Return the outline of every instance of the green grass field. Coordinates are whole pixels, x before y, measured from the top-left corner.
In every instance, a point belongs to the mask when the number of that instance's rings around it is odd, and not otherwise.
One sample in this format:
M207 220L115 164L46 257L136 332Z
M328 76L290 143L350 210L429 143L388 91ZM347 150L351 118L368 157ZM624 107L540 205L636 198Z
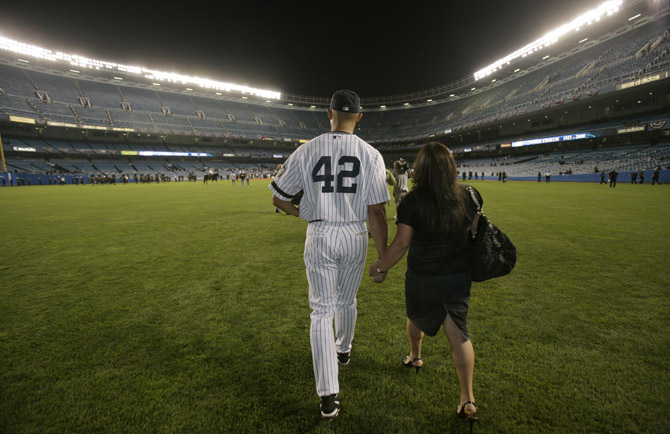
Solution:
M358 296L359 315L351 364L340 369L342 412L334 422L321 421L314 387L309 340L309 311L302 253L306 222L274 212L266 181L253 181L249 187L232 187L229 182L99 186L14 187L0 189L3 234L0 261L0 432L214 432L353 433L468 432L467 424L454 418L460 392L446 337L441 334L424 342L424 369L417 375L399 364L408 351L404 330L404 259L381 286L364 277ZM510 276L473 286L469 326L476 354L475 389L481 423L475 426L476 433L617 433L670 432L670 263L668 259L670 200L668 186L619 184L615 190L595 184L539 183L486 181L474 183L484 197L486 214L508 234L518 247L518 265ZM395 234L394 209L388 208L389 236ZM375 258L370 242L368 264Z

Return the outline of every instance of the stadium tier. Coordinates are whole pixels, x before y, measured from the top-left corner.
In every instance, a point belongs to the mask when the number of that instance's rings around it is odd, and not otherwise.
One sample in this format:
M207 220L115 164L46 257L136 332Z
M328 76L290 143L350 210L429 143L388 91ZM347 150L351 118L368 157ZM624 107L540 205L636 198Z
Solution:
M364 115L355 133L380 149L389 164L398 156L412 157L418 147L410 145L435 139L445 142L465 165L490 166L503 158L524 159L508 166L510 176L525 177L547 170L558 172L573 159L584 160L584 167L575 167L575 174L598 164L616 165L631 170L649 170L655 165L666 166L670 99L670 14L667 7L662 14L616 28L608 28L587 43L566 45L550 59L526 64L496 79L465 79L425 96L404 103L401 96L363 100ZM226 174L246 167L260 174L271 172L300 143L328 130L329 124L323 112L327 97L293 97L276 101L141 81L88 72L82 73L0 57L0 123L8 169L17 173L155 174L170 172L181 175L214 169ZM578 152L561 143L559 148L536 147L536 157L529 159L514 144L535 140L543 145L562 142L569 136L583 149ZM604 152L605 147L633 143L634 150L621 149ZM289 103L298 99L317 103ZM389 104L373 104L388 100Z

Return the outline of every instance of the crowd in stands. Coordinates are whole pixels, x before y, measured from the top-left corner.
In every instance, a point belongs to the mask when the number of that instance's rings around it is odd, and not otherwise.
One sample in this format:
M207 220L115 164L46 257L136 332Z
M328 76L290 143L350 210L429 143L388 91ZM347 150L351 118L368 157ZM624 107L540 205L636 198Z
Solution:
M140 133L154 133L256 140L298 141L316 136L328 128L316 109L271 105L180 93L162 92L131 86L121 86L20 69L9 65L0 65L0 74L3 78L1 108L7 114L30 117L42 122L46 121L127 129ZM604 41L554 62L539 66L515 78L488 85L483 90L430 105L411 106L385 110L368 108L356 131L370 143L405 142L424 138L448 129L456 132L488 124L554 106L595 96L619 84L668 68L670 64L670 17L666 16L644 26L630 30L620 35L611 35ZM110 151L104 144L73 150L85 154L104 153Z

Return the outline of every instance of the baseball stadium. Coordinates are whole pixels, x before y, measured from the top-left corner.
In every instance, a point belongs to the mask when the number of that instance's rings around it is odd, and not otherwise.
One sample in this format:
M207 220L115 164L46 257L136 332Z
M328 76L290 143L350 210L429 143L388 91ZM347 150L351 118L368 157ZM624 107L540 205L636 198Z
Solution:
M488 66L433 88L411 82L414 91L372 97L359 88L361 117L353 133L379 152L389 173L400 160L411 168L426 143L446 144L455 159L459 183L474 186L483 196L486 216L507 234L516 247L518 261L509 275L472 284L468 328L475 351L474 390L477 397L477 423L468 425L457 417L459 383L448 341L440 335L423 340L423 370L402 367L407 353L405 290L406 258L389 270L385 282L377 285L366 272L378 255L371 236L357 298L358 315L350 362L339 368L341 414L331 420L320 416L310 346L310 308L304 255L307 221L288 215L273 204L273 186L288 158L315 137L330 131L331 93L311 96L228 82L225 78L159 70L147 63L120 64L103 51L89 57L27 42L0 30L0 203L4 221L0 267L0 433L122 432L433 433L664 433L670 431L670 263L660 249L670 243L670 6L666 0L585 1L583 10L566 23L538 16L552 31L540 36L531 33L515 51L480 60ZM386 205L389 244L397 233L397 206L392 198ZM386 186L393 197L394 179Z

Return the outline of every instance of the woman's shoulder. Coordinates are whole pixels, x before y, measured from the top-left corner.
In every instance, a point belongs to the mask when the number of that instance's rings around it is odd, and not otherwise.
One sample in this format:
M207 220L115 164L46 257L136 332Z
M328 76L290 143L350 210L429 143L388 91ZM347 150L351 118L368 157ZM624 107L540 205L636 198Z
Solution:
M418 201L419 200L420 192L416 189L409 189L411 190L407 193L403 199L403 202L407 200L414 202Z

